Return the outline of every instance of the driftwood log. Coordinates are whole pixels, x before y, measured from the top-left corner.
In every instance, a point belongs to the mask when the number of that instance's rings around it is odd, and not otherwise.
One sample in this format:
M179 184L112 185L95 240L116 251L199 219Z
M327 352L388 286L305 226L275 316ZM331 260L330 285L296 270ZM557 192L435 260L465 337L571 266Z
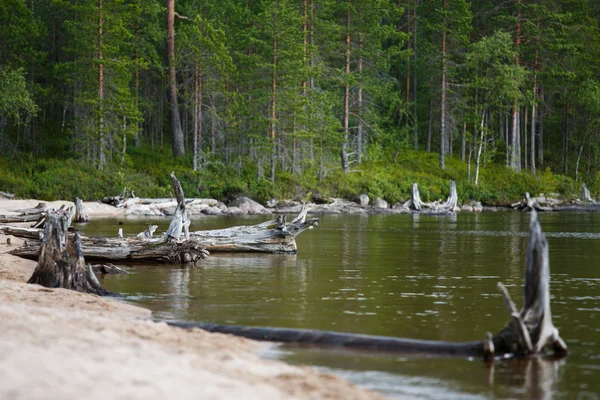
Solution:
M191 232L189 237L193 240L203 244L210 252L252 252L297 254L297 247L295 238L301 233L318 225L319 219L314 218L307 221L306 217L308 210L304 205L297 217L288 223L285 215L281 215L277 219L271 220L252 226L238 226L226 229Z
M538 221L536 212L532 210L526 262L524 307L519 313L502 284L499 285L511 318L507 326L494 337L488 332L483 341L456 343L452 342L419 340L369 335L342 333L328 331L225 325L206 323L169 323L175 326L186 328L198 327L213 332L228 333L253 339L289 343L297 343L413 353L439 354L481 357L488 360L498 355L528 356L541 353L545 348L552 350L557 357L566 356L567 347L552 322L550 303L548 246Z
M81 247L80 238L78 233L72 236L68 235L68 223L66 215L50 210L47 215L47 221L44 231L43 240L39 254L38 263L28 283L40 285L51 288L64 288L87 293L92 293L100 295L109 295L110 293L100 285L90 266L86 265Z
M424 212L431 214L446 214L455 212L458 207L458 197L456 187L456 182L452 180L450 183L450 190L448 198L445 202L438 201L426 203L421 200L417 183L413 183L411 189L411 198L403 204L404 207L415 211Z
M112 205L119 208L124 207L131 203L136 203L137 199L133 190L129 191L125 188L124 188L120 195L114 196L107 196L102 198L101 202L103 203Z
M11 199L15 197L15 194L8 193L6 192L0 191L0 197L2 197L6 198Z

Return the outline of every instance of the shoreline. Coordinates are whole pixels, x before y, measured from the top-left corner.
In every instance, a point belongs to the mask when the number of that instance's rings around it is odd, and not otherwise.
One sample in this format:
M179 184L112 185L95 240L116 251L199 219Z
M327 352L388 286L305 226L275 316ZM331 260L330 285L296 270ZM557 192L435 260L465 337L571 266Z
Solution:
M112 299L63 289L51 289L25 283L35 268L36 262L7 254L9 250L21 244L21 239L12 237L12 246L6 245L6 235L0 234L0 386L0 398L29 399L129 398L133 399L196 398L226 399L243 397L247 399L382 399L377 393L366 391L338 377L303 366L292 366L280 361L261 359L257 353L267 344L229 335L211 333L198 329L187 330L152 321L150 310Z
M186 207L191 217L222 216L299 214L304 204L298 201L273 201L265 207L249 198L241 197L232 202L229 206L215 199L186 199ZM169 217L173 215L177 204L175 199L128 199L122 207L117 207L97 201L83 203L85 211L90 218L110 218L139 219L157 217ZM451 214L448 210L439 212L429 209L418 212L408 209L401 204L390 205L380 199L371 205L361 205L356 202L343 199L335 198L326 203L320 204L311 203L305 204L310 215L333 215L338 214L361 215L416 214L430 215ZM69 208L74 202L61 200L49 202L31 199L24 200L6 199L0 199L0 215L19 216L18 210L33 208L42 202L46 207L57 209L64 205ZM558 202L553 198L535 197L537 211L556 212L572 211L577 212L600 212L600 205L594 204ZM469 202L453 209L455 213L466 212L518 212L528 207L522 201L517 208L515 205L495 206L487 206L477 202Z

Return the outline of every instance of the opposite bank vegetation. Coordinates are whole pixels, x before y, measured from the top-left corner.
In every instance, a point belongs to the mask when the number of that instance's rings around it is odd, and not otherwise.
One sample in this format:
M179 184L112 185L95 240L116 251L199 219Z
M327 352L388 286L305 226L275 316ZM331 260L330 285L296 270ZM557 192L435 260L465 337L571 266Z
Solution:
M579 181L545 170L533 175L528 172L515 173L503 165L489 163L480 167L477 185L475 182L475 165L466 163L454 158L448 158L445 170L438 169L438 154L408 150L399 153L395 159L364 162L358 165L349 173L344 173L333 165L320 174L316 169L306 169L303 174L279 173L276 182L258 178L257 170L250 167L240 169L217 161L206 163L204 170L192 171L185 159L173 159L168 150L160 153L139 151L130 154L124 162L110 164L101 170L76 159L61 160L45 158L0 159L0 191L13 193L19 198L34 198L44 200L73 199L77 197L90 201L120 194L125 187L141 197L171 197L172 190L168 175L175 170L188 197L214 198L226 202L240 196L247 196L263 204L272 199L291 199L317 202L328 197L337 197L354 200L361 194L366 194L372 199L381 198L392 204L410 199L412 182L418 183L422 201L434 201L448 196L450 179L456 181L459 203L478 201L485 205L495 206L508 205L522 199L526 191L533 195L555 193L565 200L580 198L582 182L590 189L592 197L597 198L600 191L600 174L591 175L579 174Z

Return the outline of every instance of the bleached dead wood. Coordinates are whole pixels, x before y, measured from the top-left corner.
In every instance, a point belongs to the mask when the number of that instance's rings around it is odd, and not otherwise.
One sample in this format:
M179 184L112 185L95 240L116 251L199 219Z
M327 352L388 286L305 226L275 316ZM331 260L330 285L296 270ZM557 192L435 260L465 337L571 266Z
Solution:
M582 200L585 202L592 204L597 204L597 201L592 198L589 190L586 186L585 183L582 183Z
M92 294L105 295L111 294L102 287L92 271L91 266L86 264L82 252L79 233L72 236L67 233L68 225L67 216L51 210L47 215L47 221L44 233L44 239L39 253L38 264L28 282L52 288L64 288Z
M254 252L277 253L297 253L297 247L295 239L299 234L318 225L319 218L314 218L306 221L307 209L304 205L298 216L288 224L284 215L276 219L267 221L257 225L249 226L238 226L230 228L215 230L190 232L190 239L202 243L210 252Z
M112 205L118 208L125 207L130 204L134 204L138 199L133 191L134 190L128 191L125 187L121 194L116 196L108 196L104 197L101 201L103 203Z
M426 203L421 200L417 183L413 183L411 189L411 199L404 203L403 207L417 211L425 211L431 213L452 213L457 209L458 203L458 198L455 181L450 181L450 190L449 195L446 201L442 203L439 201Z
M530 211L534 210L539 211L551 211L554 209L551 207L547 207L541 206L535 198L531 198L530 194L527 191L525 194L525 198L519 202L515 203L511 205L515 209L523 211Z
M15 197L15 194L11 194L6 192L0 191L0 197L5 197L3 198L11 199Z
M74 221L80 223L90 222L89 221L89 217L87 213L83 204L83 202L78 196L75 200L75 206Z

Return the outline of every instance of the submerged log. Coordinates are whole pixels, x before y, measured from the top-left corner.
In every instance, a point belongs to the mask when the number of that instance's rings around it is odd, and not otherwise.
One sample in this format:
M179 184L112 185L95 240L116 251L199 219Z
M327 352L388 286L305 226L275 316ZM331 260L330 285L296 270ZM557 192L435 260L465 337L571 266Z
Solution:
M458 343L452 342L421 340L314 330L263 327L252 327L206 323L186 323L172 322L171 325L186 328L197 327L212 332L228 333L253 339L289 343L296 343L389 351L467 356L477 356L488 360L493 359L495 355L525 356L539 354L546 348L551 349L558 358L567 355L567 347L552 322L550 304L548 246L538 221L536 212L532 210L531 217L530 230L526 260L525 283L525 295L523 309L519 312L502 284L499 284L507 307L511 315L511 322L495 336L487 333L484 340L480 341Z
M86 293L92 293L100 295L109 295L110 293L100 285L90 266L86 265L81 248L80 237L78 233L73 236L68 235L67 217L51 210L47 215L48 220L44 232L44 239L39 254L38 264L28 283L40 285L51 288L64 288Z

